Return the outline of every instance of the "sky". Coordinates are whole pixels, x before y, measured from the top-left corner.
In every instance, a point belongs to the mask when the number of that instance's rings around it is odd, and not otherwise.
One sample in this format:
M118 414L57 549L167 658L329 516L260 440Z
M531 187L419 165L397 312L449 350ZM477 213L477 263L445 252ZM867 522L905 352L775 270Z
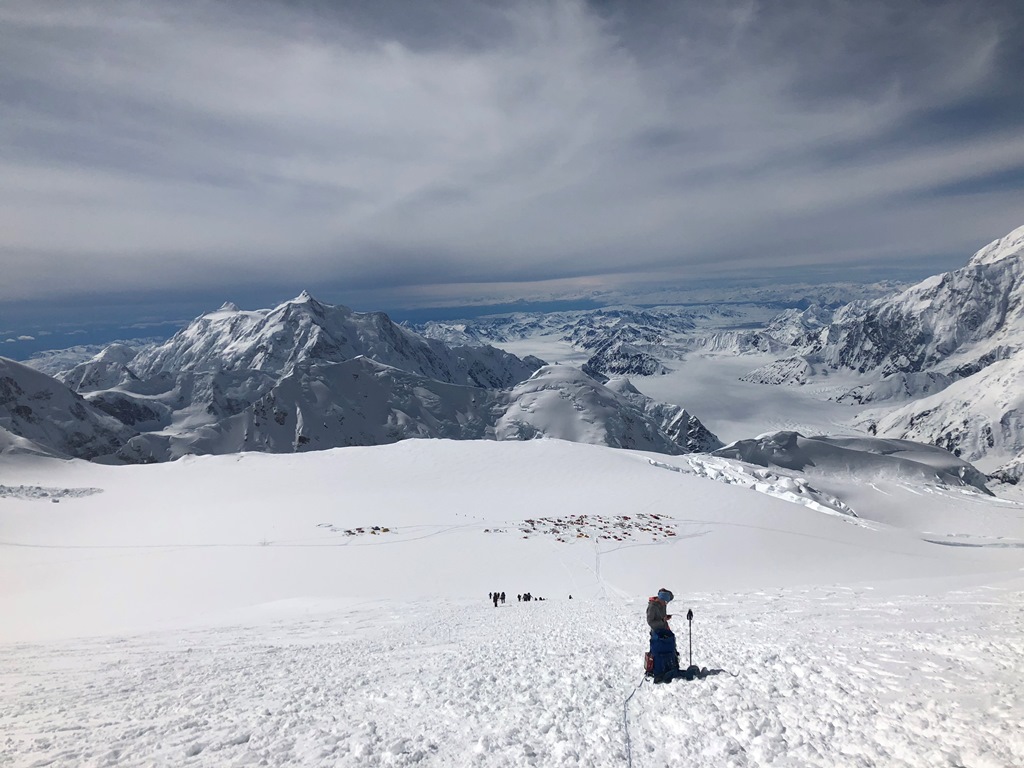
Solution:
M206 1L7 0L0 11L0 340L44 332L47 322L69 329L109 317L122 324L183 321L228 299L244 307L268 306L307 289L322 300L368 310L618 297L700 280L917 278L963 265L974 251L1024 223L1024 11L1018 0L963 3L913 0L554 2L251 0Z

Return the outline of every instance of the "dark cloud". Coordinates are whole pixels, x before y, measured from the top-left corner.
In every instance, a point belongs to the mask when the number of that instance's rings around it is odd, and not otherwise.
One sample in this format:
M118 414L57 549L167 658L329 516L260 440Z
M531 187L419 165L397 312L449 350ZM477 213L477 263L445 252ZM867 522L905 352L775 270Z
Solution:
M352 305L375 301L406 303L578 295L643 283L803 269L820 271L946 269L963 262L971 251L1024 222L1024 59L1020 3L916 0L795 0L791 2L480 2L465 0L310 2L36 2L13 0L0 7L0 258L5 266L0 302L64 296L70 305L144 295L184 301L287 296L306 288Z

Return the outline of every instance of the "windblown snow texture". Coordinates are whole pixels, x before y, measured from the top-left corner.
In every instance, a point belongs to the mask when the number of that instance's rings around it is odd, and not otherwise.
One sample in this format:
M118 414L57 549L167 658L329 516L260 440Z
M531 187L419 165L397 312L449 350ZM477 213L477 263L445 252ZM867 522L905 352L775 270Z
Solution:
M676 457L551 440L525 442L414 440L391 445L296 454L189 457L174 463L120 467L7 455L0 499L0 733L0 763L18 768L36 765L329 765L622 766L629 749L636 766L802 765L1007 766L1024 764L1024 697L1019 682L1024 672L1024 512L1020 506L956 485L922 485L910 475L882 477L867 463L817 475L696 454ZM639 687L648 636L644 610L647 596L663 585L675 591L673 626L686 659L686 608L693 608L693 662L713 672L705 680ZM494 589L546 598L495 607L485 596ZM845 446L800 447L813 458Z

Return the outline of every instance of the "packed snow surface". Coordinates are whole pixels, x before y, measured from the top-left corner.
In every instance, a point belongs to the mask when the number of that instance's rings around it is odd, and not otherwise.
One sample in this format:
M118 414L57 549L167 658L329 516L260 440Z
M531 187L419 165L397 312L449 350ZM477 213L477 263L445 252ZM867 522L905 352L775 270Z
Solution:
M0 765L246 766L623 766L1014 766L1024 764L1024 571L1024 508L968 488L849 473L827 476L700 455L670 456L549 440L517 442L412 440L392 445L301 454L208 456L149 466L114 467L28 456L4 457L3 486L30 490L0 496ZM693 662L709 670L705 680L641 686L646 597L664 585L675 592L673 623L684 665L688 662L686 609L693 608ZM487 598L495 589L507 596L496 608Z

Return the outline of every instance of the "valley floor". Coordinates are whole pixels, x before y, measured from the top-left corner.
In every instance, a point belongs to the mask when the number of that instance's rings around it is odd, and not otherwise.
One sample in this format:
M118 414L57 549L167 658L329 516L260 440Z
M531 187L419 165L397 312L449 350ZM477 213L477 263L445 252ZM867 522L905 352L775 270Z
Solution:
M496 608L485 601L369 601L345 606L289 603L284 614L222 626L87 639L4 644L0 660L0 764L14 766L361 766L838 766L1024 766L1024 584L976 577L925 595L897 595L888 587L788 589L681 597L671 606L683 664L687 662L686 608L694 608L693 661L715 673L701 681L640 686L646 631L642 601L606 598L512 602Z

